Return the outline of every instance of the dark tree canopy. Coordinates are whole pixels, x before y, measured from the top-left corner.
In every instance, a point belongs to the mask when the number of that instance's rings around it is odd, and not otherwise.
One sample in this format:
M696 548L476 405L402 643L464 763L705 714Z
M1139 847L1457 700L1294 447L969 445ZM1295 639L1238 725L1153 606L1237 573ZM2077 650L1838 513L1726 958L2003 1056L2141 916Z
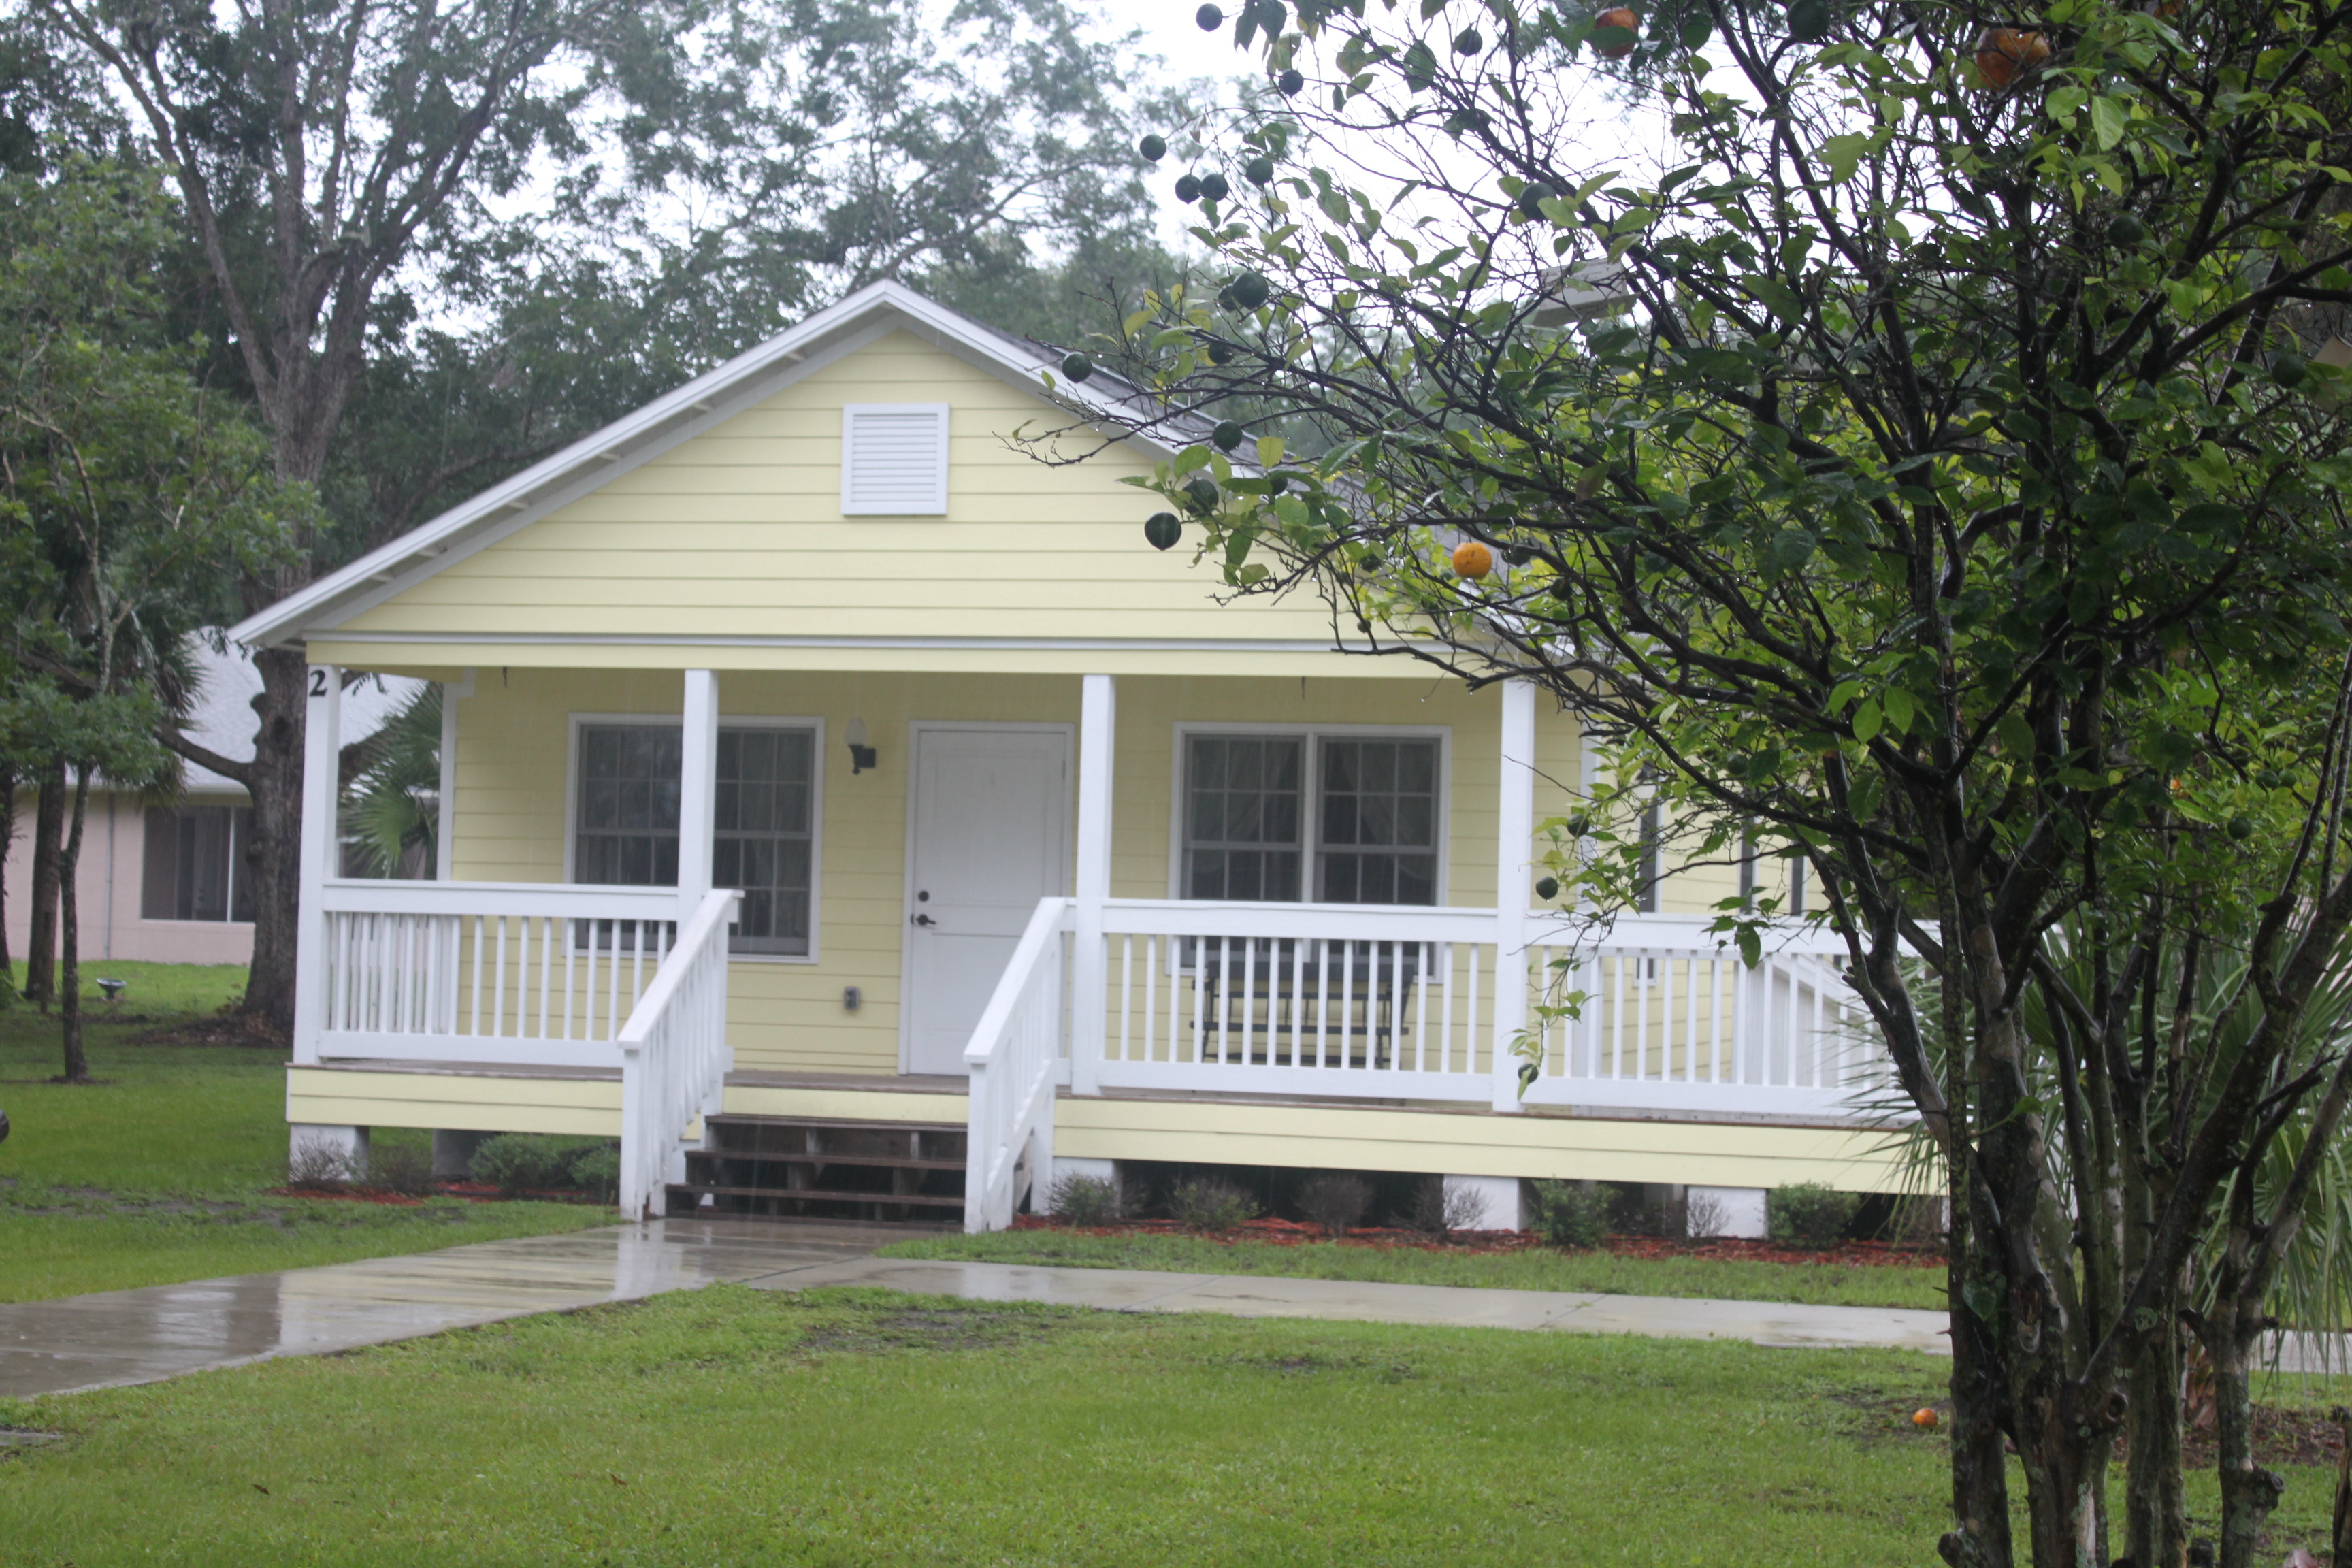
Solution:
M2222 1563L2244 1565L2280 1484L2252 1460L2246 1381L2352 1101L2345 996L2347 603L2345 305L2352 302L2352 7L2058 0L2024 16L1960 4L1712 5L1617 26L1563 6L1254 2L1236 19L1278 89L1256 113L1192 127L1221 167L1272 166L1200 212L1221 288L1160 295L1102 335L1101 355L1159 400L1145 425L1250 405L1257 463L1195 446L1157 476L1234 593L1319 592L1350 646L1427 659L1475 680L1538 679L1608 744L1592 820L1562 829L1553 865L1580 911L1631 908L1643 858L1624 826L1635 795L1662 804L1690 856L1788 855L1804 861L1953 1199L1954 1526L1940 1549L1955 1565L2012 1561L2005 1440L2021 1461L2034 1563L2105 1561L2108 1466L2129 1434L2124 1546L2138 1563L2181 1563L2188 1547L2179 1475L2181 1356L2210 1360L2221 1396ZM1652 116L1665 145L1654 158L1605 128L1607 116ZM1726 909L1724 936L1752 945L1769 901Z

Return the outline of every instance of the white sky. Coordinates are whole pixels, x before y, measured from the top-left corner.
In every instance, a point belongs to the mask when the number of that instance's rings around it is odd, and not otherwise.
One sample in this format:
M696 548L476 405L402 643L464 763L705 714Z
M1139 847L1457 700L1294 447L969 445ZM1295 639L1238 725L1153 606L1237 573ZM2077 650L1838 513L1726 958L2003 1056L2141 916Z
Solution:
M1234 102L1237 95L1231 83L1243 76L1255 77L1264 69L1261 51L1236 49L1233 40L1233 20L1242 0L1219 0L1227 20L1216 34L1202 33L1193 18L1200 0L1112 0L1097 11L1108 32L1140 31L1144 51L1165 58L1163 79L1139 79L1134 86L1142 90L1208 77L1224 85L1223 101ZM1597 83L1592 97L1593 121L1566 161L1591 168L1650 166L1664 155L1669 141L1664 119L1652 110L1609 100ZM1182 234L1187 223L1198 222L1197 210L1177 202L1171 192L1175 177L1185 171L1182 159L1171 154L1146 180L1159 197L1163 230L1170 243L1195 244ZM1348 146L1345 153L1376 167L1384 161L1365 147ZM1338 47L1338 34L1327 33L1316 47L1318 53ZM1728 77L1718 77L1714 86L1732 88ZM1376 10L1374 21L1386 31L1387 23ZM1412 13L1401 7L1394 16L1409 17Z

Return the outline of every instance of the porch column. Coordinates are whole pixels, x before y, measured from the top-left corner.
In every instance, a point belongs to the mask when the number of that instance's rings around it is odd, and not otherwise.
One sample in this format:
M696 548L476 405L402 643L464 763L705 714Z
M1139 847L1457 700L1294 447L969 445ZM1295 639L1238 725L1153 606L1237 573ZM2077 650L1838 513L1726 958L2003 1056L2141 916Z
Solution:
M1104 935L1104 904L1109 894L1115 743L1115 678L1106 674L1083 677L1079 746L1072 982L1071 1085L1075 1094L1098 1093L1107 1004L1107 962Z
M1521 1061L1510 1050L1529 1017L1526 957L1534 808L1536 689L1531 681L1514 679L1502 683L1497 827L1496 994L1493 1022L1493 1109L1511 1112L1520 1107L1517 1070Z
M309 665L306 675L305 750L299 847L297 974L293 1060L299 1065L316 1064L325 1019L327 969L327 922L323 906L323 882L338 871L339 838L337 818L341 733L341 670L333 666Z
M713 843L719 703L716 672L709 669L688 669L684 673L677 879L679 903L678 921L683 924L713 886Z
M462 682L441 682L441 728L438 758L439 773L436 804L435 878L445 882L454 879L454 808L457 737L457 701L474 695L475 670L468 668Z

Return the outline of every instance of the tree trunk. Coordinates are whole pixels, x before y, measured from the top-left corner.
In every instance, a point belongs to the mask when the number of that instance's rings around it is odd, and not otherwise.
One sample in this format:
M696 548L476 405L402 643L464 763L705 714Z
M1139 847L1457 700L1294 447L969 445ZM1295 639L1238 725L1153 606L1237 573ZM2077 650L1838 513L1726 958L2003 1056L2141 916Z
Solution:
M32 866L33 878L24 995L40 1004L45 1011L55 994L55 958L58 942L59 881L58 859L65 816L66 776L63 763L45 764L39 773Z
M2219 1300L2202 1340L2213 1365L2218 1469L2221 1498L2221 1523L2217 1568L2252 1568L2263 1529L2284 1491L2284 1479L2255 1463L2252 1447L2251 1386L2254 1347L2262 1328L2259 1312L2252 1313L2231 1294Z
M0 764L0 801L5 802L5 819L0 821L0 984L14 989L14 965L7 941L5 914L6 907L5 866L16 833L16 797L17 780L14 768Z
M89 1078L84 1046L79 976L78 900L76 888L79 857L83 840L89 784L89 769L77 769L69 827L59 860L61 961L58 984L61 1005L64 1069L60 1081L74 1084L88 1084Z
M1938 1552L1950 1568L2011 1568L2013 1550L2000 1415L2003 1396L1990 1341L1999 1328L1979 1319L1969 1305L1968 1284L1979 1264L1975 1237L1981 1234L1970 1199L1970 1183L1964 1156L1951 1173L1952 1223L1948 1253L1948 1288L1953 1362L1950 1384L1954 1411L1951 1470L1954 1529L1938 1541Z
M300 890L299 858L304 779L307 663L301 652L264 648L254 656L264 687L252 702L259 720L248 784L253 813L244 870L251 892L255 928L251 967L242 1012L266 1020L274 1029L290 1034L292 1028Z
M2126 1556L2139 1568L2187 1568L2188 1540L2182 1453L2182 1357L2176 1300L2170 1290L2157 1293L2164 1321L2143 1337L2129 1372L2125 1542Z

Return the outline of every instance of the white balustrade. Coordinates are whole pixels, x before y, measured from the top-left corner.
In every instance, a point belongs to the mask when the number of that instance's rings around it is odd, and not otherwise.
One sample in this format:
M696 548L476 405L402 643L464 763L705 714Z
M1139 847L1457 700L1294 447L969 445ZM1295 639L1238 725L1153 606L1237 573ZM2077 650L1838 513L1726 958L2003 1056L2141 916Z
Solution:
M1891 1067L1868 1016L1834 965L1846 951L1833 934L1808 928L1778 929L1768 935L1759 964L1749 969L1735 948L1707 931L1705 917L1622 917L1602 934L1580 942L1540 930L1530 945L1533 1026L1544 1047L1538 1076L1525 1095L1526 1102L1638 1111L1657 1110L1830 1121L1882 1115L1892 1092Z
M1858 1117L1887 1085L1886 1061L1864 1015L1833 964L1843 950L1831 934L1792 925L1769 933L1761 963L1750 970L1706 917L1626 915L1607 925L1564 926L1556 914L1530 914L1525 950L1498 953L1496 911L1472 908L1111 900L1105 907L1108 998L1098 1081L1106 1088L1490 1102L1496 1079L1496 1004L1514 985L1526 988L1531 1032L1545 1048L1525 1103L1839 1120ZM1518 1069L1505 1039L1505 1077Z
M726 1075L733 1062L727 1042L728 929L741 896L734 890L707 892L677 933L675 946L618 1032L615 1043L623 1070L620 1208L628 1218L651 1217L660 1209L656 1198L682 1152L684 1136L694 1121L719 1110Z
M1112 900L1106 904L1108 1008L1099 1081L1106 1087L1473 1100L1491 1098L1496 963L1495 915L1489 910Z
M561 1067L620 1067L617 1034L668 959L679 899L672 888L344 879L325 882L320 892L324 947L322 1017L316 1039L303 1042L303 1059L352 1058L435 1060Z
M1007 1227L1023 1196L1023 1180L1044 1181L1051 1177L1055 1090L1062 1074L1067 1015L1066 945L1072 921L1070 899L1041 900L982 1015L964 1056L970 1074L965 1223L971 1232Z

